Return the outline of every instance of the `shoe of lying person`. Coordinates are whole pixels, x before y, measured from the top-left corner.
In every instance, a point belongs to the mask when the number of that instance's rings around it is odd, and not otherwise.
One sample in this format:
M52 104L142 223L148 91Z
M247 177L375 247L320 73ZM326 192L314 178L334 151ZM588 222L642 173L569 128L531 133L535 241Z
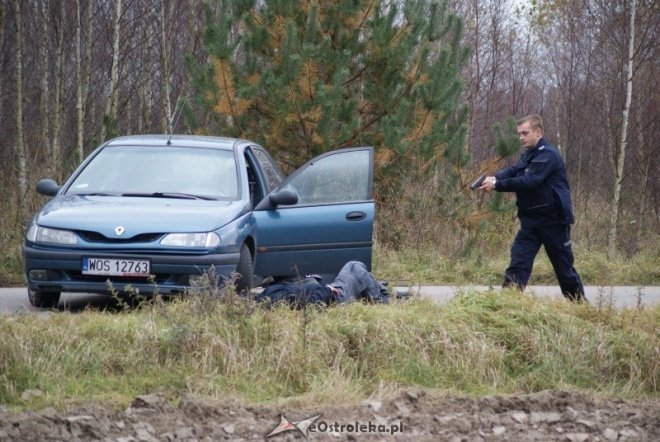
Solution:
M411 295L409 291L398 290L394 290L393 289L395 298L398 299L406 300L410 299Z

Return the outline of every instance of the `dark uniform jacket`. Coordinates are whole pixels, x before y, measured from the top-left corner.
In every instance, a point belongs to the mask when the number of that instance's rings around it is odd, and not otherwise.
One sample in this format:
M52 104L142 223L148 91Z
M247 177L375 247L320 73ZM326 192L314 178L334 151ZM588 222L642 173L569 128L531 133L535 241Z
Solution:
M518 215L522 227L535 227L551 224L573 224L574 218L569 185L564 163L557 149L542 138L534 149L526 149L516 164L495 173L496 183L495 190L503 192L516 192Z

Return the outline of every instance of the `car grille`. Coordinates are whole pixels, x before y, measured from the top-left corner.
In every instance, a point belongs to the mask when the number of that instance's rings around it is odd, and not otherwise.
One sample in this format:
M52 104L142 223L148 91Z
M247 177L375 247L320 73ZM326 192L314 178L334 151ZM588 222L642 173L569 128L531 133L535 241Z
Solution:
M87 282L105 282L109 279L115 283L141 283L139 284L149 283L161 284L168 283L179 283L180 275L162 274L158 274L151 278L137 277L124 277L116 276L94 275L86 275L79 271L72 271L70 270L65 272L71 280ZM184 282L185 285L188 282Z
M163 235L163 233L146 233L124 238L124 237L109 238L99 232L78 230L76 233L87 242L102 243L147 243L155 241Z

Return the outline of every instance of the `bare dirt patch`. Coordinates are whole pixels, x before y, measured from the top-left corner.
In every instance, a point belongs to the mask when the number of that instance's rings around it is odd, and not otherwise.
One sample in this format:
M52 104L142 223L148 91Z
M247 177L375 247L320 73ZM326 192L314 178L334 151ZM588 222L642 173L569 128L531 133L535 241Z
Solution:
M262 440L281 423L281 413L295 423L320 415L307 432L308 440L391 440L414 441L603 441L652 441L660 438L660 401L635 401L601 398L581 393L557 391L545 391L527 395L493 396L474 398L441 395L417 390L407 390L390 399L372 399L356 405L331 405L308 408L253 407L186 397L174 404L158 394L139 396L126 410L118 410L96 404L73 407L63 411L47 408L39 411L15 412L0 408L0 441L21 441L70 440L127 442L136 441L179 441ZM273 436L269 440L305 440L304 432L294 428Z

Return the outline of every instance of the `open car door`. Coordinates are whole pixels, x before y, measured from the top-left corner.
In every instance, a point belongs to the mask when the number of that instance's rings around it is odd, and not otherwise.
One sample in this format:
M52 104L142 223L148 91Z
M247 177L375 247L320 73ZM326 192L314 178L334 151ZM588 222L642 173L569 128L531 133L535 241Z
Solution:
M345 263L352 260L363 261L371 270L372 238L375 205L372 196L373 164L373 149L368 147L336 150L326 153L310 161L295 172L260 203L253 212L257 226L257 251L254 274L275 276L302 275L313 273L324 274L337 274Z

